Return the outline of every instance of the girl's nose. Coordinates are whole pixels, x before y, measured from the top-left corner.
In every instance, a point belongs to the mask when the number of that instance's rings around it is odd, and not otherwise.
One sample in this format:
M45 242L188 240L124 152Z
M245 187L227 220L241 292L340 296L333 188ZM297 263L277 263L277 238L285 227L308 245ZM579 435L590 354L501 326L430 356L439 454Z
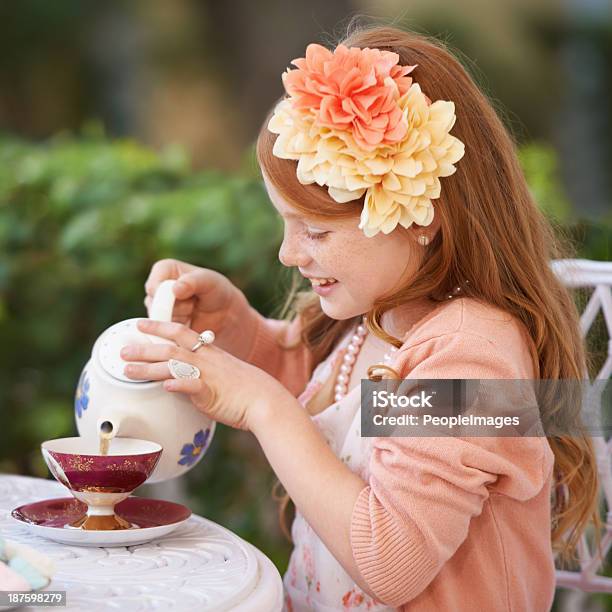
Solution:
M296 240L286 238L285 236L279 250L279 259L282 264L287 267L291 267L296 266L305 268L310 261L310 257L304 250L300 248Z

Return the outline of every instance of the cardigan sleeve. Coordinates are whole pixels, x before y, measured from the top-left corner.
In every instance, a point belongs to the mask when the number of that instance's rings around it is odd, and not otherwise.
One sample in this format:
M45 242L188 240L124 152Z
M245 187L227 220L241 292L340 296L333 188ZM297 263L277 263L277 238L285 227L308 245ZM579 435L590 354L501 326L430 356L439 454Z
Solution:
M467 537L471 519L481 514L484 504L493 490L520 500L526 500L535 496L545 484L554 460L546 439L539 437L449 437L381 437L373 439L369 481L359 495L352 511L350 534L352 553L358 569L374 595L385 604L398 607L412 600L424 590ZM516 366L501 348L481 337L465 332L456 332L432 338L415 347L402 348L403 377L419 379L520 378ZM404 372L409 364L408 354L415 364L407 377Z
M254 309L251 309L250 315L256 328L254 340L245 360L267 372L278 380L297 397L302 392L310 377L312 369L312 355L306 346L300 341L301 321L299 317L294 318L292 322L265 318Z

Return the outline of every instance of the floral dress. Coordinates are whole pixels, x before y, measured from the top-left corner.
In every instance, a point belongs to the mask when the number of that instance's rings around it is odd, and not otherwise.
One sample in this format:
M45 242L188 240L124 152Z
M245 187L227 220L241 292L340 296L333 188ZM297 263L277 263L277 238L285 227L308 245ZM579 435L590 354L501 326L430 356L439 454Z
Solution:
M376 612L389 611L393 609L375 601L361 590L329 551L297 509L292 528L294 547L283 581L285 591L284 612L320 611L325 612L354 610ZM368 464L371 451L371 438L362 438L360 434L360 385L356 385L344 398L311 417L333 451L352 471L358 473L367 483L369 475ZM298 399L304 407L330 376L355 330L351 330L341 340L329 357L316 367L308 384Z

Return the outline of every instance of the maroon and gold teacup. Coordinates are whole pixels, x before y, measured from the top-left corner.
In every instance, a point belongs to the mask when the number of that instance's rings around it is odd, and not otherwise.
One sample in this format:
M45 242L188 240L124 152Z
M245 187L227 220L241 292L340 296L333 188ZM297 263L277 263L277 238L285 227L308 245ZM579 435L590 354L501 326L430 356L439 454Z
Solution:
M100 454L99 445L85 438L73 437L46 441L41 446L43 457L52 474L58 481L69 489L74 497L88 506L87 514L69 526L89 530L106 530L125 529L135 527L114 514L114 506L129 496L134 490L145 482L154 470L161 456L162 448L159 444L149 441L130 438L114 438L110 440L107 454Z

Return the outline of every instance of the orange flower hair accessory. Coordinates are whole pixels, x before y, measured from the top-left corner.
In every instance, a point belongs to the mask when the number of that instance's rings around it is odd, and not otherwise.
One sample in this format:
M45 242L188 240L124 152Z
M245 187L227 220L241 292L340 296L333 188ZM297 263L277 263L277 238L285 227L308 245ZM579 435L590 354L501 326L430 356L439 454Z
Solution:
M409 75L416 66L398 66L399 55L393 52L339 45L333 52L317 44L309 44L306 50L306 57L292 60L296 69L286 71L281 77L288 96L277 104L267 128L278 135L272 152L279 158L297 160L297 178L303 184L327 185L329 196L342 204L366 196L359 226L368 237L381 231L387 235L399 224L407 228L414 223L425 226L431 224L434 212L431 200L439 197L441 188L439 178L453 174L456 169L454 164L464 156L464 144L449 133L456 120L454 102L440 100L431 102Z

